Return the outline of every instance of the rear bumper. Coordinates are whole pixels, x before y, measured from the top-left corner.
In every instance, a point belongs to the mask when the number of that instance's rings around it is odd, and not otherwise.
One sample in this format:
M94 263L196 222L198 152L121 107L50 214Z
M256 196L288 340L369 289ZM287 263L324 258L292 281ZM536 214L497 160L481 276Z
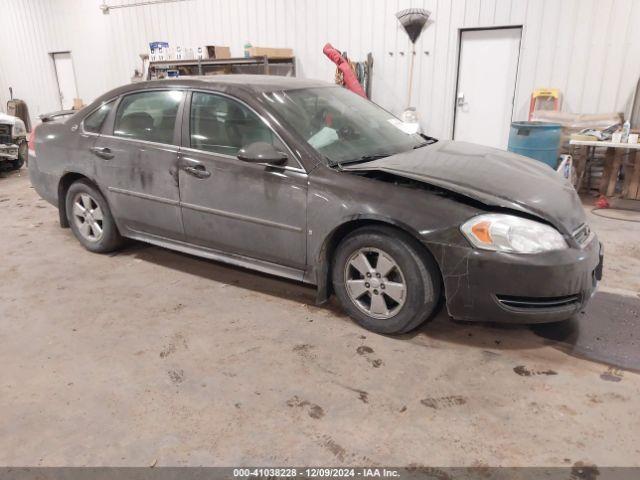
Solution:
M465 247L453 247L448 254L455 256L453 260L446 259L445 266L441 268L443 274L449 314L455 319L478 321L490 321L510 323L543 323L568 319L583 309L595 291L602 272L602 246L595 235L583 249L571 248L565 250L532 255L521 255L482 251Z
M58 186L60 178L56 176L47 174L40 170L37 158L31 158L28 165L28 170L31 184L39 195L48 202L57 207L58 205Z

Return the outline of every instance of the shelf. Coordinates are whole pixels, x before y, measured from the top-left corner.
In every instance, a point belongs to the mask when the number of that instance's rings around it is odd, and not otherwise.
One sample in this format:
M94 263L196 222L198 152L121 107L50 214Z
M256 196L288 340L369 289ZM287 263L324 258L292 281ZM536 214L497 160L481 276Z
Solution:
M206 59L170 60L156 61L150 62L150 66L177 66L218 65L241 64L262 64L266 61L269 63L292 62L294 58L272 59L268 59L265 57L252 57L248 58L242 57L237 58L217 59Z
M290 66L290 71L295 77L295 57L285 58L269 58L265 56L244 58L243 57L220 59L204 59L170 60L154 61L149 63L149 68L147 78L152 79L151 72L152 68L156 71L163 71L181 68L190 72L189 75L203 75L204 70L208 67L251 67L253 66L262 67L262 72L249 72L252 73L262 73L267 74L271 73L269 68L271 65L276 66Z

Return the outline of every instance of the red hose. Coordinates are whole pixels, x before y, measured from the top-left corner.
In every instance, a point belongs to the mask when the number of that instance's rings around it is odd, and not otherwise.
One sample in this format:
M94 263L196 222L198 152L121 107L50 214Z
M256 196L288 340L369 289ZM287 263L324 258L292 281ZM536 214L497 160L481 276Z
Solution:
M338 69L342 72L345 86L350 90L359 95L367 99L366 93L358 81L355 74L351 68L348 61L328 42L323 48L323 52L331 61L337 65Z
M610 204L608 200L605 195L601 195L598 199L595 204L598 209L605 209L610 208Z

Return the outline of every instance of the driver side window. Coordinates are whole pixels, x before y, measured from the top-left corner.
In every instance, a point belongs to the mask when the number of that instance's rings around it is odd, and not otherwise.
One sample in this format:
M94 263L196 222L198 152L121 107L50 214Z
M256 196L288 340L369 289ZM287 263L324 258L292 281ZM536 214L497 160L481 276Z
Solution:
M193 92L192 96L190 116L190 144L191 148L235 157L239 149L255 142L266 142L272 144L279 150L286 151L284 146L270 128L252 111L242 104L224 96L200 92Z

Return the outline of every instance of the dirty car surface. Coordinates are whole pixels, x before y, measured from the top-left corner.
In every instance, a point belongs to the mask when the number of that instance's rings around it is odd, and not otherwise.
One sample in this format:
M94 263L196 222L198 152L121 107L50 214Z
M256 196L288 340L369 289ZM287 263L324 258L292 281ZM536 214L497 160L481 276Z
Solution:
M110 91L70 118L42 124L36 131L36 157L29 168L31 180L39 194L59 208L61 226L70 227L88 250L102 252L116 249L122 236L317 285L319 303L335 292L346 311L365 328L384 333L400 333L413 329L434 313L443 294L449 314L456 319L531 323L564 320L579 311L591 297L601 273L602 245L588 227L580 201L571 185L544 164L510 153L476 145L434 139L404 132L400 122L383 109L341 88L318 82L277 77L235 75L139 83Z

